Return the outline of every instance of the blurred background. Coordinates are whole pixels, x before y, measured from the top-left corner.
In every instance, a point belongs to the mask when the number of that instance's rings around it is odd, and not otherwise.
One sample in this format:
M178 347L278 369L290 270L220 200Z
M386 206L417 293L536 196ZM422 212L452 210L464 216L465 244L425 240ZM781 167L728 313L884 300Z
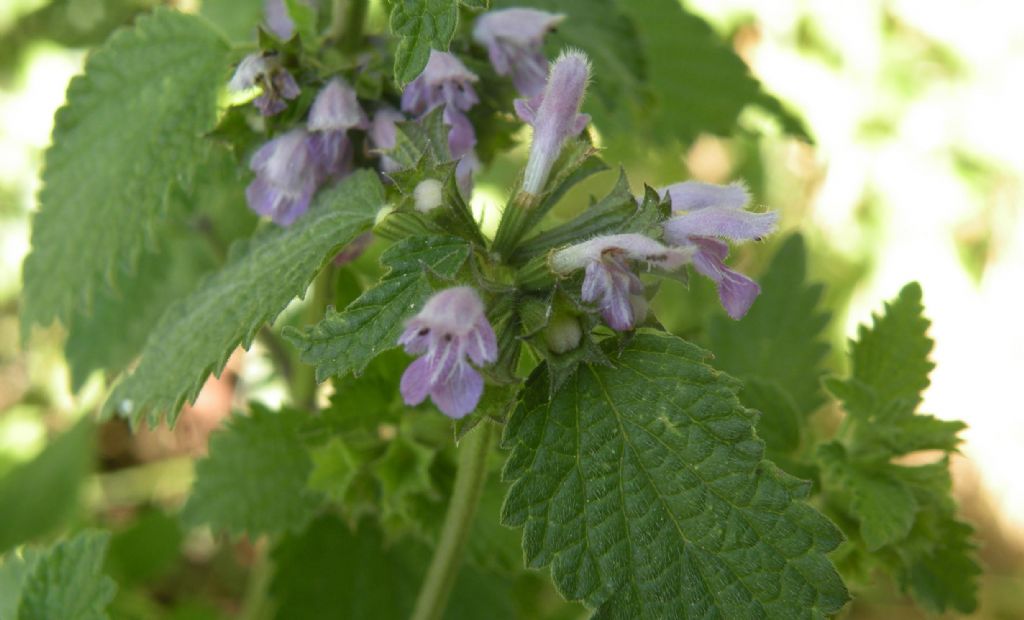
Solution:
M921 281L937 365L921 411L969 423L961 456L955 459L956 490L966 517L976 525L985 567L978 618L1024 618L1024 410L1016 396L1016 382L1024 379L1024 151L1024 8L999 0L864 0L860 2L719 0L690 0L685 6L707 20L729 42L767 88L804 121L814 145L785 135L755 110L744 111L734 136L700 136L689 146L638 152L618 148L609 136L609 151L624 156L632 179L656 186L691 177L717 183L745 177L759 202L783 212L783 230L801 230L809 244L811 277L825 283L837 368L848 337L908 281ZM269 368L259 354L235 355L221 381L212 381L174 430L145 431L133 436L122 423L106 423L93 435L68 432L101 401L106 385L98 375L72 395L58 329L37 333L29 350L19 345L18 308L21 262L29 249L29 227L54 111L62 104L68 80L81 69L86 47L100 43L112 29L155 4L155 0L6 0L0 4L0 476L32 463L43 450L55 451L67 474L48 509L54 523L123 523L111 552L112 574L131 583L163 575L175 592L192 588L196 600L174 617L218 617L238 610L251 546L218 544L206 531L183 532L172 514L191 482L193 458L204 453L207 437L234 405L252 397L280 401L280 389L264 380ZM854 617L911 618L920 616L893 588L882 586L845 612ZM474 203L483 213L500 202L521 150L500 158L479 184ZM128 617L146 617L155 602L123 587L117 608ZM740 258L756 273L758 257L771 251L756 247ZM0 483L0 506L18 491ZM587 187L596 193L609 179Z

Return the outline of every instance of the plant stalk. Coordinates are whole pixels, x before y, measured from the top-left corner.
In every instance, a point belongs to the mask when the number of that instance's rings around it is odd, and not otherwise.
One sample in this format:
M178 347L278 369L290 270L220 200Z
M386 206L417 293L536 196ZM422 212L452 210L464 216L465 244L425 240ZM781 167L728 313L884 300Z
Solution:
M329 31L329 38L337 42L339 48L345 52L353 52L359 49L362 39L363 26L368 12L368 0L334 0L332 10L332 19Z
M441 535L419 593L411 620L439 620L442 616L461 564L466 544L487 475L487 461L495 425L486 419L464 437L460 445L458 468Z
M316 398L317 384L314 367L298 359L292 365L292 375L290 385L291 400L294 406L303 409L313 411L316 407ZM323 319L325 309L331 298L334 273L334 266L328 263L314 279L312 299L306 308L303 321L305 325L311 325Z

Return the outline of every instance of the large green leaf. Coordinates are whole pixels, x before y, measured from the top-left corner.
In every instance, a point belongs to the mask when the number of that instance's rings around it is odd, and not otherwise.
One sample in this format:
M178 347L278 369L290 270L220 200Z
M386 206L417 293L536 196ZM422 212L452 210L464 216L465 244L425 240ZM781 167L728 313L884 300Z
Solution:
M524 549L529 567L550 565L555 583L567 598L584 601L603 618L724 617L821 618L838 611L847 599L846 590L826 556L842 539L836 527L804 502L810 487L763 460L763 444L753 433L754 415L736 400L737 382L703 363L708 353L672 336L639 334L616 356L613 367L583 366L549 402L549 384L541 369L529 381L521 404L508 424L503 444L513 450L504 474L512 483L502 516L507 525L524 527Z
M456 29L459 13L459 0L389 0L390 8L390 27L393 33L401 37L395 53L394 75L399 85L403 86L414 79L422 72L428 61L431 49L447 51Z
M723 316L714 316L709 327L710 347L715 355L715 365L737 377L772 382L792 398L800 414L809 415L824 402L820 384L823 372L822 363L828 349L822 333L830 317L818 308L823 288L818 284L811 285L806 282L806 253L802 236L793 235L779 248L764 276L760 278L762 292L747 315L741 321L734 321ZM765 416L776 415L773 411L766 411Z
M640 107L642 114L636 116L636 120L647 125L653 139L662 141L674 139L688 143L703 132L725 135L731 134L743 109L750 105L759 105L777 118L787 132L806 137L806 131L799 120L785 110L778 101L764 92L743 61L704 19L685 10L678 0L618 0L618 6L631 17L639 34L640 47L646 60L646 82L653 100Z
M431 273L443 279L452 279L462 267L470 253L470 247L463 239L447 236L408 238L394 245L383 254L381 261L389 270L376 286L368 290L342 311L331 310L321 322L303 331L292 329L286 330L286 336L300 350L303 361L316 366L317 379L321 381L330 376L361 372L372 359L381 353L396 346L405 320L416 312L433 290L430 281Z
M102 572L109 536L106 532L86 531L46 549L25 548L19 556L11 554L5 557L0 569L0 617L13 620L53 620L57 619L104 620L108 618L105 609L116 593L116 584Z
M0 546L0 553L18 544L48 533L64 523L76 509L81 484L92 469L94 434L95 427L87 417L55 439L34 459L12 470L0 480Z
M225 429L211 436L209 457L197 463L194 487L183 511L183 520L190 525L208 524L216 530L255 536L259 534L299 530L307 524L323 501L323 496L307 487L307 481L313 468L313 462L303 440L302 429L311 419L308 413L289 409L276 412L254 405L250 416L234 416Z
M359 171L333 188L321 192L310 211L289 228L268 227L252 239L235 245L225 266L202 282L190 295L169 308L147 341L139 366L117 386L105 405L104 413L118 412L130 416L135 423L144 419L155 425L163 413L173 423L183 402L194 399L207 375L221 369L234 348L240 344L248 348L259 328L276 317L292 299L303 294L319 269L345 245L371 225L377 211L384 202L383 190L375 172Z
M169 191L175 183L188 181L208 144L203 137L215 124L217 95L229 68L229 49L221 37L200 18L162 9L137 21L135 28L116 32L86 63L85 74L74 79L68 89L67 104L57 112L52 147L47 151L38 213L33 222L32 251L24 265L23 333L27 334L32 324L48 324L56 318L67 324L72 313L87 308L121 270L131 272L141 251L155 239L154 229L165 215Z
M923 315L921 288L915 283L906 286L880 317L875 315L872 327L862 326L851 348L853 376L844 380L830 379L826 385L842 402L848 416L838 440L822 446L818 452L823 471L822 484L830 506L840 512L851 541L846 553L863 557L866 564L880 565L927 609L939 613L951 608L967 614L976 608L976 577L980 572L971 538L973 528L957 520L947 457L921 467L893 463L892 458L922 450L955 451L959 442L958 433L966 426L959 421L945 421L915 412L933 364L927 359L933 343L926 335L929 322Z
M172 202L176 210L184 215L161 226L158 251L143 253L134 271L124 271L117 279L117 289L99 292L88 312L76 309L69 321L65 352L71 372L73 389L78 389L95 369L104 369L112 376L124 369L138 354L167 307L190 292L203 275L214 269L222 260L211 242L211 237L219 244L226 244L241 236L250 235L257 219L245 205L244 186L236 160L224 150L211 149L209 158L203 161L190 191L173 191Z

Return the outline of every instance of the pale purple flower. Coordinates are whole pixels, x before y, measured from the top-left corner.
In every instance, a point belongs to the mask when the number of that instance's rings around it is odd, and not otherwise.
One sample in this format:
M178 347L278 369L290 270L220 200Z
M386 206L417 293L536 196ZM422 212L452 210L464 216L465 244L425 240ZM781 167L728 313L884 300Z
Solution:
M388 173L397 171L401 169L401 165L383 152L392 150L396 146L397 130L397 123L406 120L402 113L390 107L385 107L376 111L374 115L368 131L368 138L373 147L380 155L380 168L382 172Z
M745 315L760 292L760 286L748 277L728 268L724 262L730 248L721 238L737 242L760 239L774 230L777 220L777 212L754 213L744 210L750 198L746 189L740 182L725 186L688 181L670 186L664 191L671 199L674 216L664 223L664 238L677 247L689 247L694 249L693 265L696 270L716 283L720 299L729 316L738 320Z
M340 178L350 171L353 154L347 131L352 128L366 129L369 125L365 114L358 102L356 93L342 78L334 77L318 94L311 107L307 126L311 133L310 144L313 157L324 178Z
M643 318L638 310L645 307L646 301L643 297L644 285L632 268L629 261L638 261L668 271L676 269L686 262L693 254L693 250L668 247L651 238L635 233L599 236L555 252L548 261L551 269L556 275L566 275L580 269L586 269L581 291L581 299L585 302L597 304L606 323L616 331L629 331Z
M248 55L241 61L228 85L229 90L240 92L259 86L264 92L255 99L254 103L263 116L273 116L287 108L285 101L297 98L300 93L300 89L294 78L281 64L276 54L270 53L254 53Z
M402 110L419 118L439 106L443 106L443 120L450 128L448 138L450 151L454 160L472 156L472 161L476 161L474 149L476 142L475 130L465 112L472 108L479 101L472 84L479 80L457 57L449 53L433 50L423 72L405 88L401 100ZM471 174L475 166L471 163L463 167L463 177L459 185L465 190L465 186L471 187Z
M589 115L579 113L589 77L590 65L586 55L578 51L566 51L552 65L547 83L542 94L528 101L521 99L515 101L515 108L520 118L533 126L533 139L523 179L523 191L532 194L539 194L543 189L551 169L558 157L566 140L582 132L590 120Z
M250 161L250 168L257 174L246 190L246 197L250 208L258 214L271 217L278 225L287 226L308 210L312 198L319 184L319 172L310 149L309 133L302 129L294 129L271 140L258 149Z
M295 25L289 14L286 6L284 0L265 0L264 5L265 24L268 30L280 39L285 40L291 39L295 31Z
M523 97L530 98L540 95L544 89L548 71L548 62L542 50L545 35L565 19L565 15L528 8L511 8L486 13L477 19L473 32L473 39L487 48L491 63L498 74L504 76L511 75L513 83Z
M498 355L496 336L485 314L485 308L476 291L472 287L460 286L439 291L429 299L420 312L406 323L405 330L398 341L409 354L421 356L410 364L401 378L400 390L406 405L417 405L429 397L442 412L450 417L458 419L473 411L479 402L484 388L483 378L470 363L481 366L494 362Z

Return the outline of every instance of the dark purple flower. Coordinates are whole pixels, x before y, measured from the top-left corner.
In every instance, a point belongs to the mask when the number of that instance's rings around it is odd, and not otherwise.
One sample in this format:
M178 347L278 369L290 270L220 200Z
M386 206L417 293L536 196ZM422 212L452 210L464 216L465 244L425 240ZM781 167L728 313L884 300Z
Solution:
M401 107L407 113L419 117L440 106L444 106L443 119L450 128L448 138L452 158L462 160L469 157L470 161L463 166L459 184L464 193L472 187L471 176L477 165L474 149L476 141L474 128L465 112L479 101L472 84L479 80L455 55L434 50L422 74L407 86L402 94Z
M461 286L439 291L428 300L421 311L407 322L405 330L398 341L409 354L421 356L410 364L401 378L400 390L406 405L418 405L428 396L441 411L450 417L458 419L473 411L481 398L484 385L482 376L468 362L481 366L494 362L498 355L496 336L485 314L484 306L474 288Z
M402 168L396 161L384 153L393 149L396 145L397 131L396 123L406 120L402 113L390 107L385 107L378 110L374 115L368 131L369 140L375 151L379 153L381 171L387 173L394 172Z
M716 283L720 299L729 316L738 320L745 315L760 292L760 286L748 277L728 268L724 262L730 248L721 238L738 242L760 239L774 230L777 220L777 212L754 213L744 210L750 198L747 190L739 183L723 186L692 181L671 185L664 191L671 199L674 216L664 223L665 240L678 247L689 247L694 249L693 265L696 270Z
M280 226L288 226L307 210L319 183L319 173L310 150L309 134L304 129L294 129L264 144L252 157L250 165L256 176L246 189L246 197L250 208L258 214L271 217Z
M473 32L473 39L487 48L491 63L498 74L504 76L511 75L513 83L523 97L531 98L539 95L543 92L548 72L548 62L542 50L545 35L565 19L565 15L527 8L511 8L486 13L477 19Z
M366 129L369 125L365 114L359 104L355 91L342 78L334 77L318 94L311 107L307 126L311 133L311 150L315 161L323 177L337 179L346 175L351 169L353 152L346 132L352 128Z
M586 269L581 291L581 300L597 304L606 323L616 331L629 331L646 315L646 300L643 296L644 286L629 264L630 260L646 263L648 267L656 267L666 270L673 270L681 266L692 254L692 250L666 247L657 241L640 234L629 233L601 236L567 247L552 254L549 263L552 271L559 275L566 275L580 269Z
M271 53L255 53L247 56L241 61L228 85L229 90L240 92L259 86L264 92L255 99L254 103L263 116L273 116L287 108L285 101L295 99L300 93L300 89L293 77L281 64L277 56Z
M558 58L551 68L547 83L542 94L528 101L521 99L515 101L515 107L520 118L534 127L533 138L523 180L523 191L530 194L539 194L543 189L551 169L557 159L566 140L584 130L590 119L589 115L579 113L589 77L590 68L588 58L580 51L566 51Z

